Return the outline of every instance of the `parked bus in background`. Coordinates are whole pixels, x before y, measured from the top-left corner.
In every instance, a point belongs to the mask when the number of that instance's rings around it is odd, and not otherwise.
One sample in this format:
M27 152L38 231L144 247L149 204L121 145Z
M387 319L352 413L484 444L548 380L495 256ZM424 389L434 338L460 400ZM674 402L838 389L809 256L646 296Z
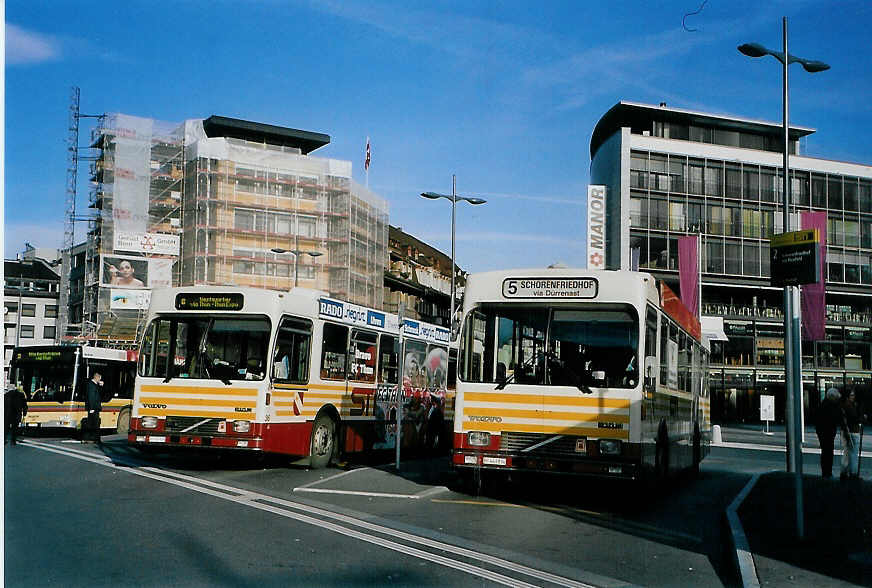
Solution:
M119 433L127 433L130 418L136 365L133 351L76 345L22 346L14 349L10 369L9 383L23 390L28 399L28 411L23 422L24 432L47 428L58 428L72 431L81 430L81 423L86 415L85 404L86 382L96 370L100 372L104 380L101 417L101 429L112 429Z
M468 479L484 471L550 472L636 480L650 473L662 478L675 469L696 468L709 450L711 434L706 347L701 344L699 322L666 286L645 273L618 271L561 269L496 271L469 275L466 285L459 353L452 462L460 474Z
M396 447L398 358L403 352L403 447L449 447L454 391L448 389L448 329L415 321L405 321L404 350L399 350L399 321L396 315L329 298L324 293L300 288L285 292L248 288L198 287L154 290L139 358L129 443L144 448L216 448L275 453L308 458L312 467L323 467L342 453L363 452Z

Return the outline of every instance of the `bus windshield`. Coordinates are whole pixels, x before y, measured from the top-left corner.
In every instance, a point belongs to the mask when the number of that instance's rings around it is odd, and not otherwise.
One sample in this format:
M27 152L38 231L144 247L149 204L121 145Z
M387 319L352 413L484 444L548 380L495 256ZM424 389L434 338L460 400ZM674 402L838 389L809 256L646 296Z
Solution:
M158 317L146 329L140 356L139 374L144 377L213 379L228 382L235 380L262 380L266 374L266 362L270 333L270 321L267 317L215 318L201 316L186 316Z
M559 386L575 386L584 390L587 386L634 388L638 382L638 319L632 307L599 305L569 309L552 308L545 306L515 306L498 304L480 306L469 315L463 334L461 372L467 382L496 383L503 386L507 383Z

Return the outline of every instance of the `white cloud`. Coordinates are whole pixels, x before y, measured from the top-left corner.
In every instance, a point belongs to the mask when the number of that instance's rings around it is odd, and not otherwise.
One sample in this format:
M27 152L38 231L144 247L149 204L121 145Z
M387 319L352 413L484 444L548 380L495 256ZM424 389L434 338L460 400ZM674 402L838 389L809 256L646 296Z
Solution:
M24 29L15 24L6 23L6 50L5 57L7 65L21 65L42 63L59 59L61 54L59 41L53 37Z

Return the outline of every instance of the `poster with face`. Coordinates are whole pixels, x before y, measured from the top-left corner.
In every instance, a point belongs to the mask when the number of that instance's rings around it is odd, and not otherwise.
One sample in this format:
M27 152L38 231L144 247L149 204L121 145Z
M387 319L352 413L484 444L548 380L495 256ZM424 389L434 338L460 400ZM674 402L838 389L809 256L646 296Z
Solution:
M148 259L108 256L103 256L101 267L101 285L114 286L125 288L148 288Z

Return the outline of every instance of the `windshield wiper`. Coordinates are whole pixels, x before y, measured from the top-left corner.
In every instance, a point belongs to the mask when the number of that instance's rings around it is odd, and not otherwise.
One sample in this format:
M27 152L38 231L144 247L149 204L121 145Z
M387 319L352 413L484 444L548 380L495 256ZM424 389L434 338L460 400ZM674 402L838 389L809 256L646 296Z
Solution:
M515 369L512 374L504 378L499 382L495 388L495 390L501 390L505 388L507 384L511 383L514 379L519 370L529 367L536 359L542 356L542 351L538 354L534 354L520 366Z

